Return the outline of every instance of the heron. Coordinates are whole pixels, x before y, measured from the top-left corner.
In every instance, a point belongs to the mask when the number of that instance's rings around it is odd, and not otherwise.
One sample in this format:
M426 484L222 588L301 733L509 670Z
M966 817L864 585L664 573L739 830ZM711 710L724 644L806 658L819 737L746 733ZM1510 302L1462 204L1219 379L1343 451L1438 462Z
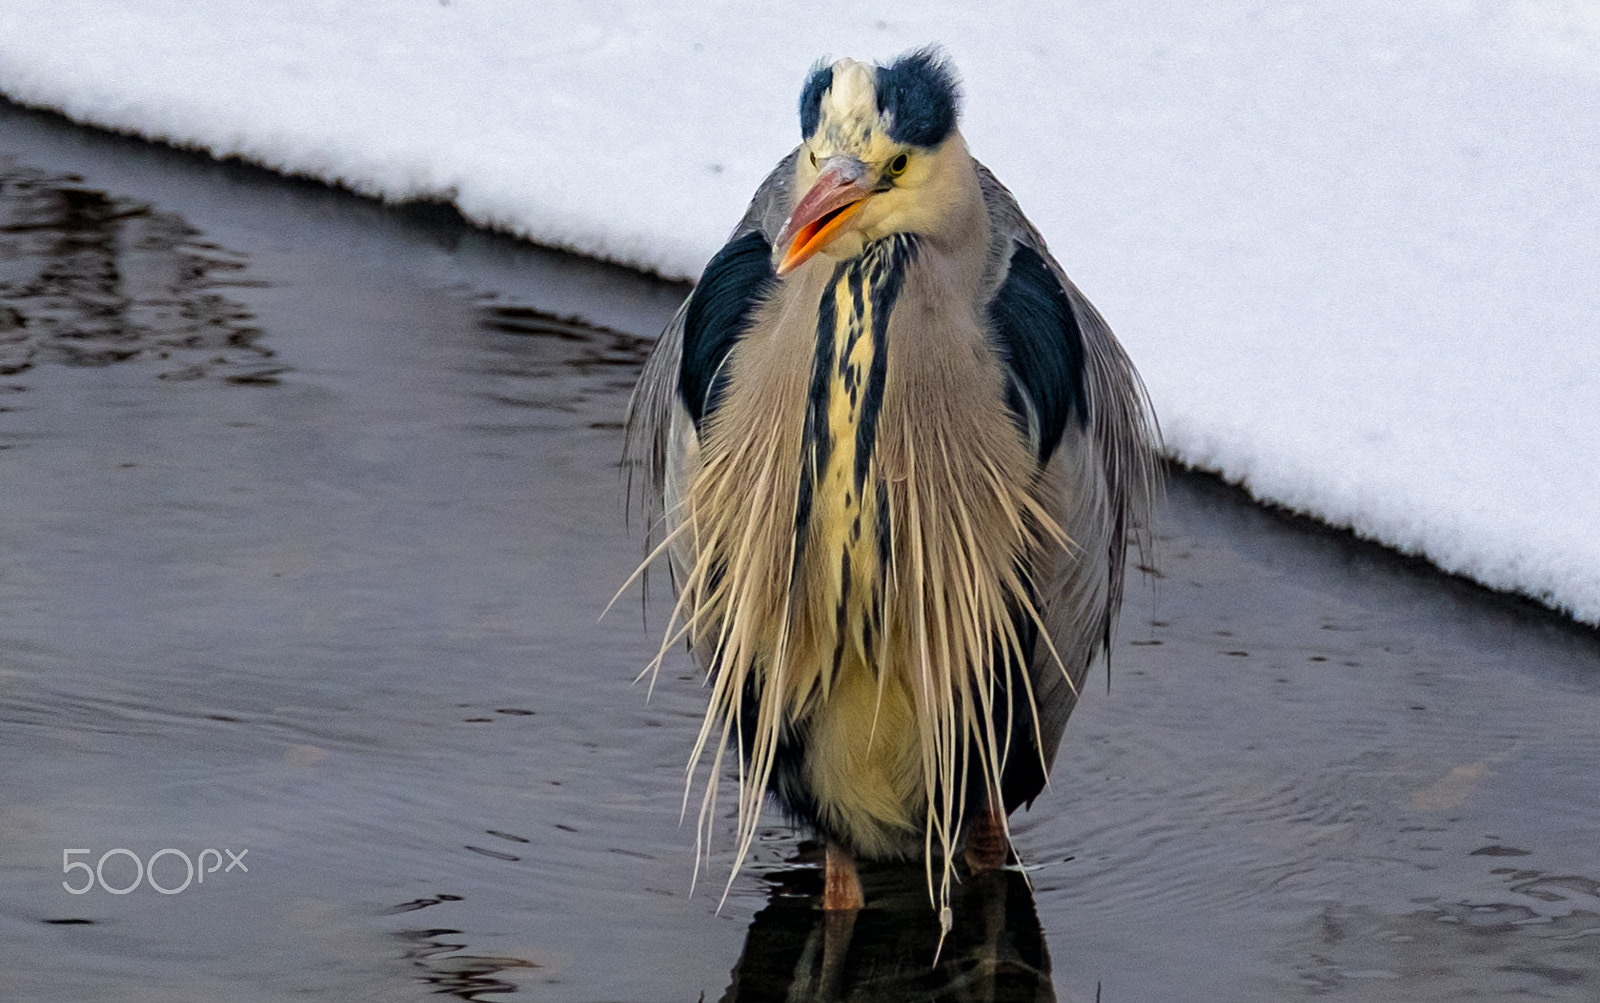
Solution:
M799 95L800 142L761 183L744 215L659 338L629 402L626 454L653 526L645 566L666 555L678 599L661 653L684 641L706 674L709 702L689 763L689 784L708 750L713 760L699 809L696 874L712 835L726 756L737 762L736 876L769 797L825 844L823 909L856 910L864 904L855 860L922 860L946 930L958 856L975 872L1006 866L1010 851L1009 815L1041 794L1091 663L1107 656L1123 589L1126 548L1150 546L1152 508L1159 489L1159 434L1142 381L1105 321L1066 275L1006 187L971 154L959 130L958 78L943 51L925 47L881 65L846 59L814 65Z

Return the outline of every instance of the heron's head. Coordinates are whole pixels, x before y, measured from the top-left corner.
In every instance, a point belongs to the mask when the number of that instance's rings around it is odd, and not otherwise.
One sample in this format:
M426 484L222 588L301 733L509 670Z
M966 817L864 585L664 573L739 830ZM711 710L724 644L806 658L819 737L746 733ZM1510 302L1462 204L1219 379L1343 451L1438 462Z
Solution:
M802 193L777 240L778 274L790 272L819 252L838 259L855 255L870 241L898 232L935 233L944 228L963 200L970 200L973 169L956 126L959 95L954 73L934 50L915 50L884 67L844 59L814 69L800 96L800 115L803 139L796 162L796 191Z

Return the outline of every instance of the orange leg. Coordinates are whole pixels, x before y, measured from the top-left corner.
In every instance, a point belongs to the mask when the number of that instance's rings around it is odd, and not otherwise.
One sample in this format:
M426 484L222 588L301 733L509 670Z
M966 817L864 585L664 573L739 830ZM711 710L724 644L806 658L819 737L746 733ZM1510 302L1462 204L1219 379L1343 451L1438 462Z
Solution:
M1003 816L993 808L975 820L968 827L963 854L968 867L975 873L997 871L1005 866L1009 849Z
M830 841L827 845L825 855L825 886L823 902L824 909L829 911L844 910L859 910L864 902L861 886L851 854L848 850Z

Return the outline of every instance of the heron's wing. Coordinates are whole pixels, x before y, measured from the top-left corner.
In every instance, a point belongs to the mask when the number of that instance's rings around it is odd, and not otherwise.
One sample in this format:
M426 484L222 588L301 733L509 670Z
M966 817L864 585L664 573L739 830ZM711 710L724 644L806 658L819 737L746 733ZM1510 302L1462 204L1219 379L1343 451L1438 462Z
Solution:
M1159 432L1141 380L1104 320L1062 270L1009 191L980 163L977 168L992 227L985 297L990 330L1009 369L1008 402L1040 461L1044 482L1072 546L1038 555L1033 585L1049 644L1035 644L1030 675L1038 711L1044 763L1049 764L1090 662L1108 647L1121 599L1126 546L1132 541L1145 553L1151 545L1152 508L1159 489Z
M693 445L692 427L697 426L706 405L714 405L719 369L763 285L759 267L792 207L793 167L798 148L783 159L762 182L726 246L710 261L696 286L661 333L628 403L623 461L629 481L630 504L636 504L647 524L646 550L655 544L663 516L670 516L669 477ZM690 366L684 365L686 343L689 349ZM685 399L696 401L694 408L685 407ZM680 391L680 377L689 377Z

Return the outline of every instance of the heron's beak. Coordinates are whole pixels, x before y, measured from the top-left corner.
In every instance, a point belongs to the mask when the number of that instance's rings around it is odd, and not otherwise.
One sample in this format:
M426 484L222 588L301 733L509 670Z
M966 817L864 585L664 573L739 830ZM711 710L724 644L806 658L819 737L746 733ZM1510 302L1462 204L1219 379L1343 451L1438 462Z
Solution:
M865 164L853 157L838 154L824 162L819 176L796 206L777 238L777 245L786 249L776 269L778 275L784 275L798 267L837 237L875 189Z

